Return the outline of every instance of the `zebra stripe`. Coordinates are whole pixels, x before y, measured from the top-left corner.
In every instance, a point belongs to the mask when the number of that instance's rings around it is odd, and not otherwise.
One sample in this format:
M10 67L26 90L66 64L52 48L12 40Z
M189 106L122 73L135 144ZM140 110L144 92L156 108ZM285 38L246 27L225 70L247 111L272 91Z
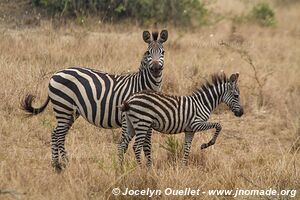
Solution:
M136 135L136 140L134 145L134 149L137 162L140 164L140 154L142 145L147 146L145 154L147 161L147 165L151 167L151 139L152 129L167 134L173 134L185 132L185 139L183 163L186 164L194 134L196 132L215 128L216 131L212 139L207 143L202 144L201 148L204 149L214 144L221 130L221 125L218 123L207 122L211 113L220 103L224 102L232 111L235 115L239 117L243 115L243 109L240 103L239 90L237 83L239 73L233 74L227 80L225 73L212 75L212 81L204 83L201 88L195 91L189 96L173 96L153 91L145 91L134 94L126 101L123 103L122 110L125 114L127 131L125 127L122 128L123 133L118 148L120 162L123 163L123 154L125 153L132 138Z
M164 30L160 33L160 37L158 40L158 33L153 31L151 39L151 34L147 31L143 31L143 39L148 44L148 48L144 55L138 72L125 75L114 75L88 68L74 67L62 70L54 74L50 80L48 90L48 97L46 103L40 108L32 108L32 102L34 98L32 95L27 95L22 103L23 109L31 114L38 114L44 110L50 100L53 104L53 108L57 121L57 126L53 129L51 138L52 156L52 163L56 170L61 170L62 166L59 162L59 155L63 160L67 160L66 153L64 148L65 136L76 119L81 116L94 125L103 128L117 128L121 126L122 122L122 113L118 108L124 100L128 99L131 94L144 90L150 90L159 91L161 88L163 64L164 64L164 52L163 43L168 39L168 32Z

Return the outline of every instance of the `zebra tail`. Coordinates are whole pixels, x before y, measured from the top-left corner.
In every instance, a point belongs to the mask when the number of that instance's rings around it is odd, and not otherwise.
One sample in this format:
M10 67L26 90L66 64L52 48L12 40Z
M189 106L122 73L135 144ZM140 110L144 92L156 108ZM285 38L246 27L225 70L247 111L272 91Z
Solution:
M45 102L42 106L38 108L34 108L32 105L32 103L35 98L36 97L30 94L27 94L21 102L21 109L25 111L31 116L36 115L44 111L48 104L50 99L48 95L46 102L45 100Z
M126 101L124 101L121 107L121 111L124 112L125 112L130 110L130 106L128 102Z
M135 131L135 130L131 121L129 117L128 118L128 113L125 112L126 122L127 126L127 130L128 134L134 136L136 134Z

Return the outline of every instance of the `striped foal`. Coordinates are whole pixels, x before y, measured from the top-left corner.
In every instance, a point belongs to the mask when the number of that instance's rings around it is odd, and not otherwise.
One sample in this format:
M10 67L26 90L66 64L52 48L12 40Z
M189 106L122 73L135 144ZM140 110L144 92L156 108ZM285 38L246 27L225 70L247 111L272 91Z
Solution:
M53 105L53 109L57 120L57 125L53 130L51 136L52 162L53 167L58 171L60 171L67 160L66 152L64 146L66 134L76 119L81 116L95 126L108 129L121 127L122 121L121 111L117 107L121 105L124 100L128 99L130 95L142 90L150 90L159 91L161 88L163 64L164 64L164 52L163 43L167 41L168 35L167 30L163 30L158 39L158 32L153 32L151 39L151 34L147 31L143 31L143 39L148 44L148 48L144 55L138 72L132 74L122 75L114 75L86 68L75 67L62 70L54 74L50 80L47 101L39 108L34 108L32 104L34 97L33 95L27 95L22 102L22 108L33 116L43 112L50 100ZM63 165L59 161L60 156ZM123 124L126 124L125 118Z
M210 141L201 145L202 150L214 144L221 130L221 124L207 121L211 113L220 103L224 102L238 118L243 115L243 109L240 103L240 94L237 82L239 75L238 73L232 74L228 80L224 73L212 75L212 82L207 81L200 89L195 91L189 96L173 96L164 94L159 92L147 91L143 91L132 95L128 100L124 102L121 108L125 115L127 126L127 131L123 133L118 147L119 159L122 165L124 155L132 138L136 135L135 143L133 147L138 164L141 164L140 158L141 148L144 144L144 152L147 159L147 166L152 166L151 153L151 139L152 129L162 133L173 134L185 132L185 138L183 164L187 164L187 161L191 145L195 132L202 131L214 128L217 129Z

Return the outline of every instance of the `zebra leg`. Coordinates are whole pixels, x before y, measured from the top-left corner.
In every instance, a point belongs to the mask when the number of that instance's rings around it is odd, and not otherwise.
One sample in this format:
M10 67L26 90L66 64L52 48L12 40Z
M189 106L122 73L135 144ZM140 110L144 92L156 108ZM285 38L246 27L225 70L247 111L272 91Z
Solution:
M124 155L126 152L128 148L128 146L130 142L134 136L135 135L135 131L130 120L127 115L126 117L125 114L122 118L122 133L118 146L118 153L119 161L122 166L123 163Z
M151 141L152 131L151 127L148 131L146 136L145 139L143 146L143 148L144 154L147 160L147 166L149 169L152 165L151 150Z
M64 143L65 145L65 137L68 132L68 131L76 119L78 118L79 114L78 112L73 113L75 112L65 110L65 112L57 110L54 104L54 110L56 117L57 121L57 125L55 129L53 130L52 135L52 165L55 169L58 173L59 172L64 168L65 168L66 164L68 161L67 154L65 150ZM59 157L61 157L61 159L62 163L59 162ZM75 114L74 116L72 115Z
M194 132L186 132L185 135L184 151L183 161L182 159L182 161L183 165L187 165L187 163L190 151L192 141L194 136Z
M58 124L54 130L53 131L51 137L52 158L52 165L58 173L59 172L65 167L65 166L68 160L67 157L64 145L65 139L65 137L70 127L70 125L68 124L64 124L58 123ZM59 162L59 156L61 157L62 163Z
M61 157L61 167L64 168L66 167L66 165L68 162L67 152L65 150L65 138L67 133L71 126L68 124L65 124L58 126L56 133L57 135L57 142L59 153Z
M122 129L122 134L118 147L118 153L119 161L121 165L123 164L124 156L124 155L126 152L128 148L128 146L130 142L134 136L134 134L131 134L127 132L128 131Z
M222 128L220 124L218 123L214 123L206 122L203 127L205 127L201 130L207 130L213 128L217 129L216 130L216 132L214 134L212 138L208 143L204 143L201 145L201 149L204 149L212 145L214 145L220 132Z
M137 125L136 132L136 137L135 142L133 147L134 153L135 151L135 156L138 164L141 165L141 151L144 144L145 139L147 135L148 130L150 129L151 123L142 123L144 124Z
M125 139L126 137L126 128L124 131L123 127L124 128L122 125L122 132L120 140L118 144L118 154L119 162L121 166L123 165L124 155L126 152L128 148L129 141Z
M51 147L52 155L52 159L51 163L52 167L54 167L56 171L60 171L61 169L61 167L59 163L59 157L58 148L56 132L56 128L54 128L51 134Z

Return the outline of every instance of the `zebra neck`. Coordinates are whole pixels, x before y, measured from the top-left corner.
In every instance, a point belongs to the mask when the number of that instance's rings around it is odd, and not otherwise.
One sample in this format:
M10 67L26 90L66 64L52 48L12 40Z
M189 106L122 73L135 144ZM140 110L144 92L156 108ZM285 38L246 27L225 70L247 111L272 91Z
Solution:
M136 75L138 76L139 88L141 90L149 90L160 91L161 87L162 77L162 75L158 77L157 78L152 75L148 67L140 67L139 73Z
M221 103L224 93L225 89L224 84L223 84L219 86L209 87L203 87L199 90L195 91L192 96L194 97L194 100L199 110L200 108L201 112L202 113L206 113L208 117L212 111Z

